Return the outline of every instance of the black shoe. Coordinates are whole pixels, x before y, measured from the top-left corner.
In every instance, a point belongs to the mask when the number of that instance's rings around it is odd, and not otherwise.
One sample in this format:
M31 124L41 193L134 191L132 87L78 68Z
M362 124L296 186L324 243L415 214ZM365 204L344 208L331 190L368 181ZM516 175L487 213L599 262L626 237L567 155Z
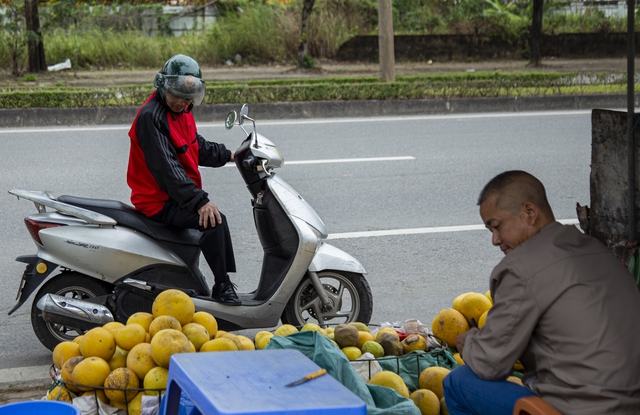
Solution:
M237 306L242 304L238 297L235 291L236 285L229 281L227 282L217 283L213 285L212 294L212 298L218 302L226 305L233 306Z

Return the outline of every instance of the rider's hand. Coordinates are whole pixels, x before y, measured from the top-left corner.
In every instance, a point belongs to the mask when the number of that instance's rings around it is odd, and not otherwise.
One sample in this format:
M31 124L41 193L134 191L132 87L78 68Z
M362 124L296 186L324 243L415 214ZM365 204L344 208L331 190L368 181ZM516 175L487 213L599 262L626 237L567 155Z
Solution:
M208 202L198 210L199 218L199 225L206 228L210 225L214 227L218 224L222 224L221 216L217 206L211 202Z
M230 162L234 162L235 160L235 151L231 151Z
M468 335L476 333L479 330L476 328L471 328L471 329L458 335L456 339L456 349L461 355L464 348Z

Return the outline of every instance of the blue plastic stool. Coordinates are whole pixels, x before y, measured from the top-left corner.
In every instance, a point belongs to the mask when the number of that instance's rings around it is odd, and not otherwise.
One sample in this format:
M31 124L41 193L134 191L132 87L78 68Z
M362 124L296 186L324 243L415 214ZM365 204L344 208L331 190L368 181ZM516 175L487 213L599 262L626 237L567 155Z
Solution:
M6 405L0 406L0 415L71 415L81 415L80 409L71 404L65 402L57 401L42 400L40 401L31 401L12 403Z
M365 402L328 374L294 387L286 387L285 385L321 368L297 350L257 350L255 351L223 352L213 352L178 354L171 357L167 390L161 405L160 415L176 415L182 412L180 405L181 391L188 397L198 411L207 415L259 415L263 414L276 415L325 415L350 414L367 415Z

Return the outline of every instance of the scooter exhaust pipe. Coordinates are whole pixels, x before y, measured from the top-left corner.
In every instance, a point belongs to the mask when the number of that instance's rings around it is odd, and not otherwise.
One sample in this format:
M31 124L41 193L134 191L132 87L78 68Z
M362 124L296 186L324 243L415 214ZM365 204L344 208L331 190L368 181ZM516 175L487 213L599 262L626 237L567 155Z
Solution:
M109 309L102 305L93 303L87 301L65 297L53 294L46 294L38 301L37 306L42 312L43 319L49 323L54 324L58 324L83 330L87 330L114 321L113 316Z

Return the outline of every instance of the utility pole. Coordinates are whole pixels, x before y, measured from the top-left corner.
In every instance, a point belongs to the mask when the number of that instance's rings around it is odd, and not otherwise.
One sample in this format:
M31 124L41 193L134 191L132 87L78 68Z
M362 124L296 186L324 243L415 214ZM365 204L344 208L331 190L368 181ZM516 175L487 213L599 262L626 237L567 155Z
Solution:
M394 43L393 18L392 13L391 0L378 0L378 13L379 21L378 25L379 37L380 82L395 82L395 66Z

